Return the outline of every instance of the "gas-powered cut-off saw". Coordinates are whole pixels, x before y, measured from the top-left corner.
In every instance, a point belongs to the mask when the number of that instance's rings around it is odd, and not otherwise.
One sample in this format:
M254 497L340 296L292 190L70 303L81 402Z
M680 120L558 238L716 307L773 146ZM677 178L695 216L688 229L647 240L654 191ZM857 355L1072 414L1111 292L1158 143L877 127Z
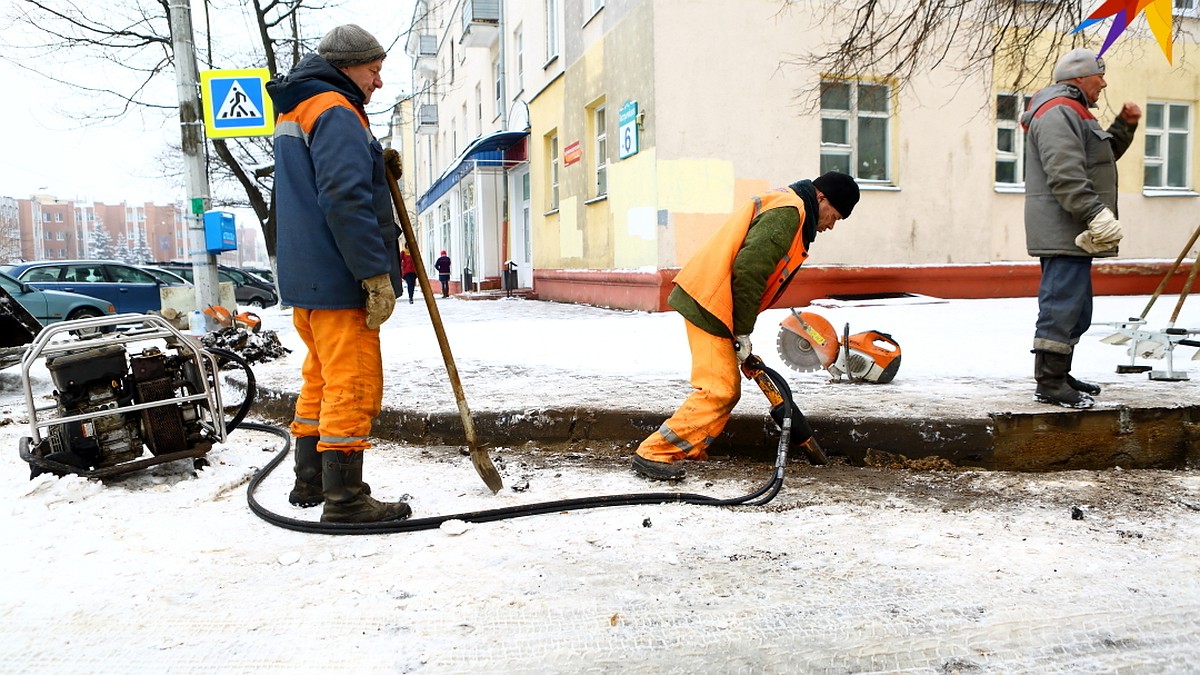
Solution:
M847 323L840 341L836 332L826 319L814 312L798 312L794 310L781 322L777 342L778 353L786 364L797 371L806 372L825 369L839 380L844 374L850 382L888 383L894 379L901 363L901 351L897 342L888 334L872 330L850 335Z

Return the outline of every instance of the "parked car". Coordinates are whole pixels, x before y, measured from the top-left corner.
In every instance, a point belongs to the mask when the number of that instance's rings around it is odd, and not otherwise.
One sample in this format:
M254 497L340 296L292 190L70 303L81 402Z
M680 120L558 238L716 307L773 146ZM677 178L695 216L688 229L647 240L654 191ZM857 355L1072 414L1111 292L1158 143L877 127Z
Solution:
M160 289L165 286L181 285L181 282L168 283L160 280L146 271L134 266L115 261L93 260L67 260L63 261L42 261L23 263L6 266L3 270L20 281L40 289L81 293L113 303L117 313L143 313L161 310Z
M44 326L64 320L74 320L115 314L115 308L113 304L104 300L76 293L42 290L20 281L0 271L0 286Z
M271 284L275 284L275 276L273 271L269 268L251 267L240 267L242 271L247 272L256 276Z
M264 308L277 304L278 300L273 284L233 267L218 264L218 280L233 282L235 298L238 305L246 305L258 308ZM172 272L194 283L192 264L188 262L163 262L156 263L156 267Z
M178 274L158 267L144 265L139 267L165 283L172 285L183 285L192 286L191 282Z

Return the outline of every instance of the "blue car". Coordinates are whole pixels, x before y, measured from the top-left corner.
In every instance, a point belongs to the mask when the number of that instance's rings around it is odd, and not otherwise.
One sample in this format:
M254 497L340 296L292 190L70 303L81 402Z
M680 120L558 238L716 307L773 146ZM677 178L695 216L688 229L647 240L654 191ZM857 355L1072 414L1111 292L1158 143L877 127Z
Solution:
M64 261L43 261L23 263L6 266L2 270L18 280L35 288L84 294L107 301L113 305L118 313L142 313L161 310L160 289L164 286L187 285L184 280L174 283L162 281L138 267L115 261L83 260L68 260Z
M97 317L114 314L115 310L113 304L96 298L74 293L41 290L23 283L0 271L0 286L44 326L61 321Z

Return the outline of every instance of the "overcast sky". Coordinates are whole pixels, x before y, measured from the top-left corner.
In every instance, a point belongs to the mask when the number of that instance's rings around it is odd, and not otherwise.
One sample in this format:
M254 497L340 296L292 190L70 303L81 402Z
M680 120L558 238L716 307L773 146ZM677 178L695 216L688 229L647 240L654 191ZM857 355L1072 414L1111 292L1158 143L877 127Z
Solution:
M64 200L79 199L109 203L150 201L164 203L186 198L181 178L162 178L165 162L178 162L165 172L179 175L183 158L166 154L169 144L179 145L178 113L166 117L134 114L120 121L86 125L62 113L88 105L86 96L0 58L0 81L5 86L5 105L0 106L0 196L26 198L35 193L47 193ZM383 75L385 87L374 95L372 111L409 90L410 64L399 39L412 19L412 0L342 0L339 7L314 17L317 23L307 30L315 37L342 23L358 23L375 34L386 48L392 45ZM18 0L0 0L5 17ZM378 134L385 118L382 114L373 120ZM5 41L12 43L12 35L6 35Z

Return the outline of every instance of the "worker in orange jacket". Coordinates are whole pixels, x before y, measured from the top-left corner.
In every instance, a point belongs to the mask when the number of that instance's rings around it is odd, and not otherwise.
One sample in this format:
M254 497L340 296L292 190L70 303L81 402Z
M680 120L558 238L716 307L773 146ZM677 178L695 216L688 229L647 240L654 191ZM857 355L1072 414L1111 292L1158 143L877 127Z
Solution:
M707 448L723 430L741 394L739 366L752 352L750 337L758 315L779 298L809 254L807 250L817 233L833 229L836 221L848 218L859 199L859 187L850 175L830 171L813 180L804 180L758 195L737 210L676 275L668 304L683 316L692 355L691 392L679 409L638 447L632 463L635 471L654 480L679 480L686 473L676 460L707 460Z

